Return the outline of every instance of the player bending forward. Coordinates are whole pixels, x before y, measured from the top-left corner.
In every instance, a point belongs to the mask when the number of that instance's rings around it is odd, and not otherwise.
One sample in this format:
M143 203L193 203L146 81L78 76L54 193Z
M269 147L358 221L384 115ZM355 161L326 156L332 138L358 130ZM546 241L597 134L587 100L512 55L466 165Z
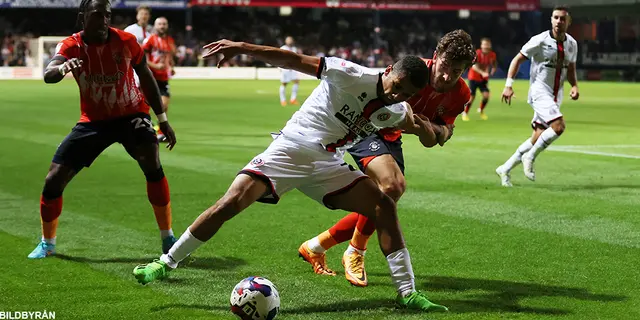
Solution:
M438 43L434 59L425 60L430 75L428 84L417 94L408 100L414 113L429 120L441 146L452 137L455 119L463 110L470 97L470 90L461 77L462 73L471 65L475 57L471 37L461 29L447 33ZM311 264L315 273L323 275L335 275L335 272L327 267L325 255L325 251L339 243L351 240L350 245L343 255L342 262L345 269L345 278L355 286L367 286L368 282L364 264L365 253L368 241L375 231L375 222L363 215L353 212L342 219L328 230L302 244L299 249L299 255ZM404 161L400 131L386 129L363 140L348 150L362 171L374 180L381 191L397 202L404 193L406 186L404 175ZM434 146L435 142L427 143L421 140L422 144L428 148Z
M557 139L564 132L566 125L560 107L563 97L563 85L566 78L571 85L570 97L574 100L579 99L576 71L576 63L578 52L577 41L566 32L570 22L570 17L566 7L556 7L553 11L551 16L552 30L546 31L531 38L522 48L520 52L512 61L509 68L508 76L502 96L502 100L510 104L514 93L512 85L520 65L525 59L531 59L530 84L528 95L528 102L534 110L532 122L533 133L531 138L522 143L507 161L496 169L496 173L500 176L502 186L511 187L510 171L522 161L525 177L535 182L534 162L537 156Z
M55 55L45 70L44 79L46 83L56 83L62 80L68 72L72 73L80 89L81 118L71 132L62 142L56 151L47 175L41 197L40 209L43 239L28 257L33 258L44 258L55 253L58 219L62 210L62 195L66 186L83 167L89 167L102 151L115 142L121 143L129 154L138 162L147 180L147 193L161 233L163 252L167 252L175 241L171 228L171 210L168 185L159 159L158 144L149 117L149 107L134 82L133 74L134 70L138 73L146 97L161 122L160 126L169 138L168 148L173 148L176 142L175 136L163 112L158 88L147 65L143 51L132 34L109 27L111 8L109 0L83 0L80 5L78 19L83 24L83 30L67 38L58 44Z
M431 303L424 294L416 291L411 261L398 223L395 203L361 172L347 165L343 159L343 149L383 128L398 125L420 136L425 142L432 143L436 138L429 124L412 115L404 102L428 82L428 68L419 57L407 56L381 73L338 58L318 58L271 47L222 40L208 45L204 57L223 54L220 64L238 54L247 54L273 65L301 72L323 80L264 152L251 160L238 175L224 196L214 205L202 213L180 238L169 252L150 264L138 266L134 270L135 277L143 284L164 277L192 252L213 236L224 223L256 201L276 203L283 194L295 188L329 208L360 212L375 220L381 248L389 264L392 280L398 291L397 303L403 307L427 311L445 311L446 307Z

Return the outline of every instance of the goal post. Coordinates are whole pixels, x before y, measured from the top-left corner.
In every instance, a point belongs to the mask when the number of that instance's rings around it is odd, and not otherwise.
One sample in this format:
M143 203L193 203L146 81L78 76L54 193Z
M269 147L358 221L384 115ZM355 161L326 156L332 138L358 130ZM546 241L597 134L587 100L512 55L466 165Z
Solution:
M37 69L41 76L45 68L55 53L55 49L58 43L68 37L64 36L42 36L33 40L35 40L38 49L34 52L32 51L34 55L35 65Z

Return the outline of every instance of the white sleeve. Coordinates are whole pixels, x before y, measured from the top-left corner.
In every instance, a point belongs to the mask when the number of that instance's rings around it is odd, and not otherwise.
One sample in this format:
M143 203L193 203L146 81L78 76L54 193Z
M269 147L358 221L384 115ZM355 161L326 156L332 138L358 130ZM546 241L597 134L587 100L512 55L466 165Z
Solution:
M537 36L534 36L521 48L520 53L522 53L526 58L531 59L535 56L541 52L541 38Z
M330 57L326 58L322 57L320 63L317 78L324 80L338 87L345 87L352 84L363 75L363 67L350 61L334 57Z
M577 42L573 41L570 43L573 48L568 58L569 62L572 63L576 63L577 61L578 53L578 49Z
M406 119L408 105L405 101L388 106L383 107L371 114L370 119L371 123L375 126L379 128L387 128L394 127Z
M135 35L135 30L134 25L131 25L127 26L124 30L124 31Z

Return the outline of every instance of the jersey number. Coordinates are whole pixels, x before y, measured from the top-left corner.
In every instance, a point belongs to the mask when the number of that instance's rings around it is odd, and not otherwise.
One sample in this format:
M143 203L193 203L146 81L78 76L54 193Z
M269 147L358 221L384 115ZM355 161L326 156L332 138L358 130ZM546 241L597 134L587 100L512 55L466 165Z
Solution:
M144 118L139 117L131 120L131 123L135 125L134 129L136 130L140 128L151 128L152 126L152 124L150 120L146 118Z

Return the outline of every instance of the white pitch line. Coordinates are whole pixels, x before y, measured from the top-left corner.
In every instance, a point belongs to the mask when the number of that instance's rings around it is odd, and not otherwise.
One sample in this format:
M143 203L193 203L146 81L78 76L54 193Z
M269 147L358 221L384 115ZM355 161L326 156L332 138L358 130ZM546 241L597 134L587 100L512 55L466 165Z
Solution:
M620 148L625 149L640 148L640 145L560 145L558 146L553 146L553 148L572 149L605 149Z
M634 159L640 159L640 156L624 154L616 153L601 152L597 151L583 150L571 148L555 147L551 146L548 150L553 151L573 153L578 153L582 154L595 155L613 157L625 158Z

